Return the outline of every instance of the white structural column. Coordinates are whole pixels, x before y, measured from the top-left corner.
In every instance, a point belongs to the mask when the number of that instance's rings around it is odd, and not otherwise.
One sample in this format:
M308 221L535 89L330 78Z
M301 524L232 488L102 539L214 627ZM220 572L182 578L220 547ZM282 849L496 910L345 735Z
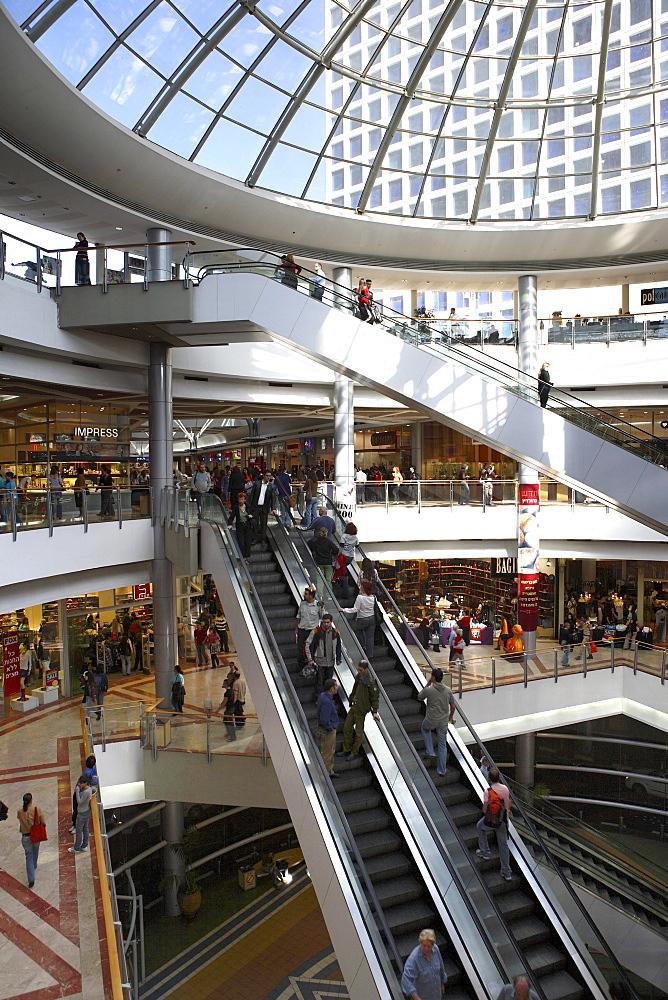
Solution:
M341 266L342 267L334 267L332 271L332 280L335 285L333 295L335 304L343 304L345 299L349 299L353 295L352 286L352 272L350 268Z
M163 243L171 239L171 231L160 228L151 228L146 230L147 254L146 264L148 281L164 281L171 280L171 255L169 246L151 246L150 244Z
M353 518L355 505L354 464L354 410L353 381L347 377L336 373L334 384L334 457L336 492L337 503L344 518L348 520Z
M423 453L424 431L424 425L421 421L417 421L411 424L411 456L413 465L419 478L423 479Z
M539 605L539 574L538 569L539 547L539 493L538 476L535 470L524 463L520 463L518 490L518 622L524 631L523 639L525 650L530 653L536 650L536 633ZM535 275L522 275L518 281L519 315L518 364L519 369L535 379L538 369L537 279Z

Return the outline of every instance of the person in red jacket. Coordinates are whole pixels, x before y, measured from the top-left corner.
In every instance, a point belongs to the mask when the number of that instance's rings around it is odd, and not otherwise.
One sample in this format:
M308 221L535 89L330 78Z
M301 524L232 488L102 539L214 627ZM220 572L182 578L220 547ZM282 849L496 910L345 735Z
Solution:
M209 661L206 643L207 633L207 629L203 624L198 624L194 630L194 638L197 654L197 666L209 666Z

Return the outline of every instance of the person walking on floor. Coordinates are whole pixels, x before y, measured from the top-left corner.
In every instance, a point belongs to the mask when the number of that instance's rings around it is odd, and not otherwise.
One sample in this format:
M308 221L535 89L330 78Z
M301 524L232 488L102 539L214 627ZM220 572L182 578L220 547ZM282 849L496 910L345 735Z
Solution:
M96 718L100 720L105 695L108 690L108 679L102 664L98 664L93 675L93 679L95 690Z
M185 688L185 683L183 674L178 664L174 668L172 679L170 700L174 711L178 713L182 713L186 693Z
M422 734L424 739L427 757L437 760L437 773L442 776L446 774L447 766L447 738L448 724L453 721L456 703L451 689L443 683L443 671L438 668L433 668L426 686L418 694L418 700L425 703L426 711L421 727ZM433 735L435 731L437 735L437 755L434 751Z
M358 664L356 676L349 700L350 707L345 719L343 747L339 754L351 760L358 755L364 736L364 726L367 713L371 712L373 719L379 721L380 717L378 713L379 701L379 690L370 670L369 660L361 660Z
M342 650L340 632L333 626L332 615L327 613L322 616L320 624L314 628L307 638L305 645L305 651L307 663L301 673L313 677L316 696L323 691L325 678L332 676L335 666L340 666L342 657Z
M196 648L197 662L197 666L209 666L209 662L206 645L207 629L202 623L198 623L194 629L194 640Z
M508 881L512 880L512 871L510 865L510 855L507 838L508 834L508 822L511 810L511 803L510 792L507 786L500 782L500 774L497 768L491 767L488 773L489 786L484 795L482 810L483 814L477 824L478 838L478 848L475 854L484 860L489 860L491 856L488 839L489 832L495 833L500 857L501 873L504 880Z
M406 960L401 981L401 988L404 994L414 1000L440 1000L444 994L447 981L447 976L439 949L436 943L435 931L431 929L425 929L420 932L418 945L410 954Z
M125 635L121 635L118 644L118 655L121 663L122 675L129 675L131 668L132 647L129 640Z
M90 670L85 670L82 675L81 685L82 691L82 700L86 707L86 715L89 716L94 709L97 693L96 686L92 674Z
M77 811L75 826L75 843L73 847L68 848L69 853L81 853L87 849L89 840L89 823L92 809L91 801L94 790L92 786L92 781L90 775L82 774L78 780L75 792Z
M451 663L459 662L463 663L464 659L464 652L466 648L466 643L464 637L462 628L456 627L454 630L454 637L451 645L450 660Z
M544 362L538 374L538 391L541 407L545 408L547 405L550 389L554 382L550 378L549 370L550 366L548 362Z
M315 602L316 593L313 587L305 587L303 598L298 607L295 628L295 633L297 649L297 668L300 674L307 662L305 646L307 640L312 631L319 625L322 614L322 602Z
M318 726L316 730L316 738L323 761L331 778L337 777L333 764L336 740L336 735L339 723L338 711L334 698L338 690L338 684L335 679L330 678L324 681L324 689L319 695L317 700Z
M35 881L35 872L38 862L40 840L33 840L34 835L33 828L36 824L41 824L45 827L46 820L42 811L37 805L33 805L33 797L30 792L23 795L23 807L17 811L21 841L25 854L28 888L33 888Z
M338 611L355 619L353 625L368 660L372 658L374 653L376 621L377 600L373 593L373 584L369 581L363 579L360 583L360 591L352 607L348 609L338 608Z

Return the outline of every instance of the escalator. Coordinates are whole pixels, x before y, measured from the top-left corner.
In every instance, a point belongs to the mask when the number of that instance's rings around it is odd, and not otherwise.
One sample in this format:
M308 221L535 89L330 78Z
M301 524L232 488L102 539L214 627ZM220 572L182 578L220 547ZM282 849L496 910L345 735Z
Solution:
M333 789L312 740L308 716L314 714L313 689L296 671L293 599L268 547L254 550L249 568L240 559L220 511L205 511L200 530L203 569L213 574L242 661L245 675L281 787L293 820L351 996L400 998L399 978L406 956L415 947L419 931L428 925L435 929L449 976L449 994L457 1000L493 1000L503 983L522 968L503 927L498 927L493 940L482 923L461 874L426 832L428 817L413 800L411 783L381 725L374 727L373 746L359 761L345 762L345 773ZM338 672L349 683L355 668L346 660ZM356 955L350 941L357 943Z
M193 289L195 320L189 329L182 323L177 332L181 344L217 343L227 332L263 334L309 358L496 449L662 533L667 533L664 498L668 484L667 455L664 442L561 390L553 389L546 409L538 405L537 380L500 361L446 341L423 343L409 323L395 317L371 326L351 316L353 305L349 290L335 288L320 302L278 283L265 264L228 265L203 274L200 285Z

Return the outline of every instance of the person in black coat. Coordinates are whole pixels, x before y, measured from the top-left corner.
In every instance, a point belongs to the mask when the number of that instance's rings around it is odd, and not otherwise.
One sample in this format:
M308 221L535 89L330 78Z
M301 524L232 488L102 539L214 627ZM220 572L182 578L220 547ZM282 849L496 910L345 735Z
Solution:
M538 391L541 407L545 408L547 405L550 389L553 384L549 374L549 363L544 362L540 370L538 377Z
M269 514L278 512L278 495L270 470L264 470L261 479L255 482L250 492L248 505L252 516L257 537L264 538L267 532L267 523Z
M244 475L238 465L235 465L229 475L228 494L230 498L230 503L233 507L237 505L238 499L238 494L244 490L246 482Z

